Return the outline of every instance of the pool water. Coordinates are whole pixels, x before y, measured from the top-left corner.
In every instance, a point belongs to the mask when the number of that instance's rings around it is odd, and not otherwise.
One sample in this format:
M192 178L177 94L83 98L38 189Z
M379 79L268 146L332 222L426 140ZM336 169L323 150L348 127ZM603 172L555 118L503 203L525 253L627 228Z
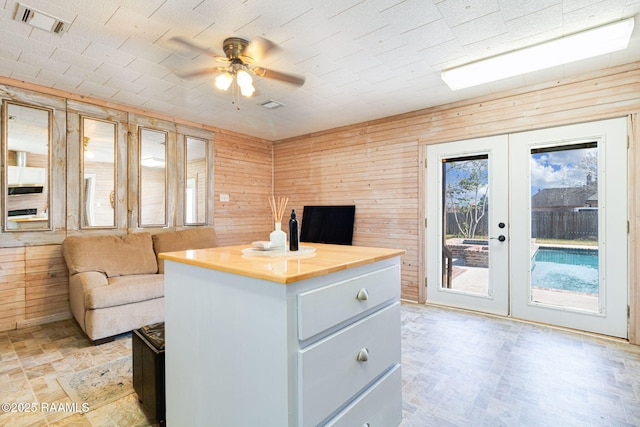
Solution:
M598 294L599 285L598 280L598 251L594 249L573 249L539 248L532 261L531 285L537 287Z

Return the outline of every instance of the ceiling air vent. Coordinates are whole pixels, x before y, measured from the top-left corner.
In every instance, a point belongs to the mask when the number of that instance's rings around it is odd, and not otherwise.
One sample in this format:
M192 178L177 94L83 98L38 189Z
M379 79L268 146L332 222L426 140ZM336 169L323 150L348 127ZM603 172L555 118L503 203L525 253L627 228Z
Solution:
M17 10L14 20L28 24L35 27L52 33L61 34L68 29L69 23L65 22L60 19L44 13L25 5L18 4Z
M269 100L259 105L265 108L269 109L273 109L278 108L284 106L284 104L278 102L273 100Z

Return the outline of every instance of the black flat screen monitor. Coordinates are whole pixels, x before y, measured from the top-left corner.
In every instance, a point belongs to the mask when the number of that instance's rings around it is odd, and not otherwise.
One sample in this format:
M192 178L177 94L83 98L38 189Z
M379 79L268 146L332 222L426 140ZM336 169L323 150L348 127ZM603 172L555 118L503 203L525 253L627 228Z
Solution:
M354 226L355 206L304 206L301 228L300 241L305 242L348 245L352 244Z

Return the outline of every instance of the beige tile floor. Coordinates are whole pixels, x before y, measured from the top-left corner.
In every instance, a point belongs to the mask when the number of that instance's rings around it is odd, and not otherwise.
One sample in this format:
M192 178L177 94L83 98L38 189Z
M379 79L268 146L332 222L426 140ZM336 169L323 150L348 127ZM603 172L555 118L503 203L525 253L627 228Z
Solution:
M640 426L640 348L623 342L558 330L511 320L423 305L402 304L403 427L447 426ZM105 363L131 353L131 335L97 347L92 346L72 320L68 320L20 330L0 333L0 402L70 402L56 380L59 376ZM134 393L115 402L90 411L86 414L0 413L0 426L153 426L140 406Z

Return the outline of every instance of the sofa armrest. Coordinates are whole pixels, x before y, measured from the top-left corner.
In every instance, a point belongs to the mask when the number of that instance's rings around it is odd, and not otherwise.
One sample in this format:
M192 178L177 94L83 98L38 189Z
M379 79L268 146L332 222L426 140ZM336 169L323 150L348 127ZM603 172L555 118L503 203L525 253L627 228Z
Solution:
M89 271L75 274L70 277L70 286L77 289L82 291L83 297L86 292L97 287L104 286L108 285L108 280L105 274L101 272L93 271Z
M69 298L71 311L83 330L85 330L85 294L92 289L108 285L108 281L106 275L103 273L95 271L72 274L69 279Z

